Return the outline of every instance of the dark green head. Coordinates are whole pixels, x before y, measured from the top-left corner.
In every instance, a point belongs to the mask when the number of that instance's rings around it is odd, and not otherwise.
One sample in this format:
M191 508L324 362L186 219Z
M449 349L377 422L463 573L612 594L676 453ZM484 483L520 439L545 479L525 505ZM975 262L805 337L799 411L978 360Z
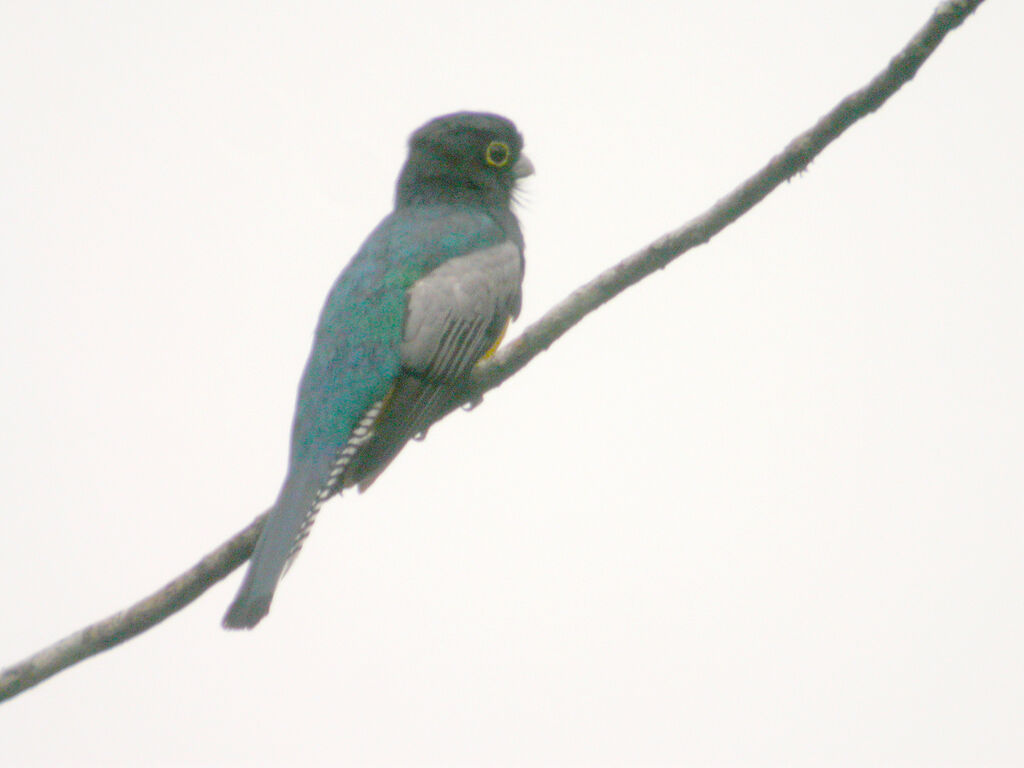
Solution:
M487 113L459 112L435 118L413 133L409 141L409 154L397 181L396 206L436 202L466 202L508 208L517 180L533 172L533 167L522 152L523 140L512 121L499 115Z

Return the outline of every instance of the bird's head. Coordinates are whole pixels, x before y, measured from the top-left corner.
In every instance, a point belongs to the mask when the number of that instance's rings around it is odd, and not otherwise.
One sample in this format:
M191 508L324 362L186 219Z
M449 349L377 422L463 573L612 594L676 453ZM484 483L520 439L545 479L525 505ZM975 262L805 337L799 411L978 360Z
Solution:
M397 181L396 205L429 202L468 202L508 208L517 180L534 172L528 157L522 154L523 140L512 121L496 114L473 112L458 112L433 119L413 133L409 141L409 154Z

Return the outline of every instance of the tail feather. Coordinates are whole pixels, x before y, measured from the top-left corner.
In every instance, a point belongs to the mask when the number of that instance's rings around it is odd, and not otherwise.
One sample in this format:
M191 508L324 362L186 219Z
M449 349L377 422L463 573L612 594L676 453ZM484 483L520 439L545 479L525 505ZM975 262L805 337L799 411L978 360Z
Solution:
M383 401L375 401L364 413L352 430L347 441L328 467L315 462L305 465L305 470L292 469L260 535L241 586L222 622L226 629L252 629L268 612L277 584L298 552L309 533L318 511L325 501L341 489L346 468L367 441L373 437L375 424L383 409Z
M312 519L326 498L313 483L307 482L287 483L270 514L258 540L242 583L222 622L226 629L251 629L267 614L278 583L308 532Z

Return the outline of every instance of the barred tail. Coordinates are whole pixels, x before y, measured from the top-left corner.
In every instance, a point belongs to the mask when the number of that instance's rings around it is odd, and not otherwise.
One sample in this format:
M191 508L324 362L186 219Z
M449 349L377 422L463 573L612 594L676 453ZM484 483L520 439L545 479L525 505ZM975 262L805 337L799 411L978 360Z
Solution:
M323 503L345 485L345 471L362 446L373 436L374 425L383 408L383 401L376 401L366 410L352 431L347 441L324 473L313 465L300 472L293 467L259 537L241 586L221 623L228 629L253 628L268 612L278 582L302 546Z
M226 629L252 629L268 612L277 584L306 537L317 512L330 494L322 492L311 478L297 478L294 482L289 478L278 500L272 508L256 545L243 581L222 622Z

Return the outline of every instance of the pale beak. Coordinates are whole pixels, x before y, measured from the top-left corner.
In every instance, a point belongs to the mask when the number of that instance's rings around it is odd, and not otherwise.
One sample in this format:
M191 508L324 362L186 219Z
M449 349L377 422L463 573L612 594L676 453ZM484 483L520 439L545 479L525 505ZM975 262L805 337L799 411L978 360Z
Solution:
M528 157L524 154L522 154L512 168L512 171L515 177L519 179L532 175L534 172L534 166Z

